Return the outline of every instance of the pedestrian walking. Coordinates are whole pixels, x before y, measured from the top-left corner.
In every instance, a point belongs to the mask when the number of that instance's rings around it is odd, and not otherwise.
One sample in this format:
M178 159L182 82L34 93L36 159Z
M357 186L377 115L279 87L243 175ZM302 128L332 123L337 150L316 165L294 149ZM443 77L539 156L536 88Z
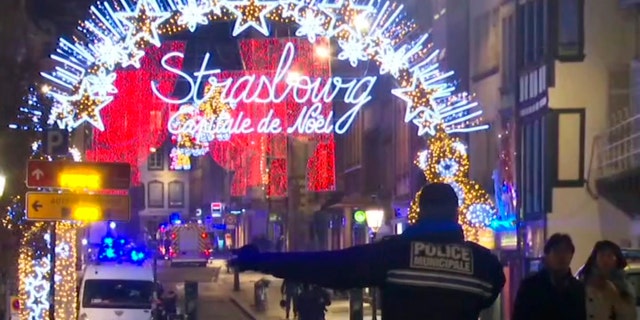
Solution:
M254 270L301 283L312 283L325 288L342 289L377 287L381 293L382 320L478 320L480 311L491 306L503 288L505 281L502 264L489 250L475 243L465 241L462 228L458 223L458 199L453 187L444 183L433 183L422 187L419 197L420 215L416 224L410 227L401 235L382 241L335 251L313 252L261 253L255 246L245 246L237 251L237 258L233 261L239 271ZM303 305L300 301L299 310L301 315Z
M584 266L578 275L579 279L586 285L586 305L587 315L589 319L598 320L635 320L637 316L636 307L636 294L634 288L626 279L625 269L627 262L623 255L620 247L616 244L607 240L603 240L596 243L591 253Z
M299 304L298 308L299 316L299 320L324 320L327 307L332 303L328 292L322 288L318 286L308 284L304 284L298 299L299 299Z
M300 286L296 283L289 280L285 279L282 283L281 289L282 299L281 304L285 310L286 319L289 319L291 310L293 312L293 317L297 318L298 311L297 306L297 301L301 290Z
M516 298L514 312L512 320L586 320L585 289L583 284L573 276L570 266L575 250L572 240L569 235L556 233L551 236L544 246L544 265L542 270L523 280L518 291Z

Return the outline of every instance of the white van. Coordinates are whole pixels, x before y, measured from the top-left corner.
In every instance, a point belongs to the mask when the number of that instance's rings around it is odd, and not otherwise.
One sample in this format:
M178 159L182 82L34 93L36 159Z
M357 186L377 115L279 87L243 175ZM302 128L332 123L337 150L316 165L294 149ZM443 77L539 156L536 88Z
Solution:
M152 303L155 299L156 291L152 268L144 265L124 264L117 264L89 265L85 268L80 289L79 306L79 320L152 320Z

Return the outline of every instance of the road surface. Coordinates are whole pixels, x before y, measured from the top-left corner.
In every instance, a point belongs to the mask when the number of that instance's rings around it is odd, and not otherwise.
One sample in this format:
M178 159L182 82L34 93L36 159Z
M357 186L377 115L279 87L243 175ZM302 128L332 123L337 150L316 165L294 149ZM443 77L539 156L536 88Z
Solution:
M158 279L163 285L166 290L174 289L180 298L179 307L183 311L185 307L182 298L184 294L184 281L199 281L198 320L251 320L244 312L231 302L229 289L218 282L218 276L220 271L220 267L198 268L174 268L160 265L158 268Z

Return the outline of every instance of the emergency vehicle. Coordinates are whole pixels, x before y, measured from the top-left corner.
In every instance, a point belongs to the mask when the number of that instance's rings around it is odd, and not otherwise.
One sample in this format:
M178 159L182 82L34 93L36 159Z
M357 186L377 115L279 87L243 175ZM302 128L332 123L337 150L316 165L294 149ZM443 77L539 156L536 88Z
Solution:
M139 320L152 319L153 302L156 298L156 287L151 266L147 264L128 264L106 263L108 264L88 265L83 272L80 289L79 320L109 320L113 319L126 320Z
M170 243L169 250L169 258L172 266L191 265L202 267L206 266L211 256L213 248L206 228L202 224L196 223L181 224L173 225L167 231Z

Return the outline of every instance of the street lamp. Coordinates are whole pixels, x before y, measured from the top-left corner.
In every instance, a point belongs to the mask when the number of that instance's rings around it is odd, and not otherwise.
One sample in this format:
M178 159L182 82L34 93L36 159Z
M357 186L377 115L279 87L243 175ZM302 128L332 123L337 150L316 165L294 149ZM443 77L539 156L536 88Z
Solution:
M380 229L383 223L384 219L384 210L380 209L369 209L365 211L367 225L371 232L371 242L374 241L377 233ZM371 288L371 302L372 316L372 320L377 320L377 299L376 288Z
M367 227L371 229L372 233L372 237L375 237L375 235L379 230L381 227L383 223L384 217L384 210L380 209L369 209L365 211Z
M0 197L4 196L3 195L6 183L6 176L5 176L2 174L0 174Z

